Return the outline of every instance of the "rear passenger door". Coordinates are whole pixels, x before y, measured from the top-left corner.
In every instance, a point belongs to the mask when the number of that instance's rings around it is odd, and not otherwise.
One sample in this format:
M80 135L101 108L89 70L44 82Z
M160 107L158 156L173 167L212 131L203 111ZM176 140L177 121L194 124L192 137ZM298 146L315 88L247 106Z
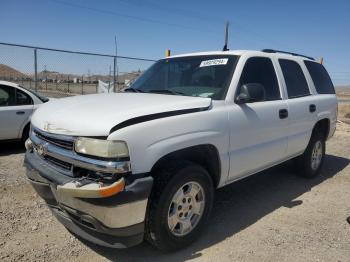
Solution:
M317 116L316 112L317 110L316 99L312 95L302 68L300 64L296 61L287 59L280 59L278 60L283 76L288 98L287 102L288 104L289 118L288 141L288 156L290 157L302 153L305 149L309 141L314 123L316 122Z
M306 60L305 59L304 63L310 76L314 86L315 90L317 93L317 99L316 103L317 111L317 118L320 119L326 118L330 120L329 135L333 135L335 131L336 127L337 115L337 99L334 87L330 77L323 65L314 61Z

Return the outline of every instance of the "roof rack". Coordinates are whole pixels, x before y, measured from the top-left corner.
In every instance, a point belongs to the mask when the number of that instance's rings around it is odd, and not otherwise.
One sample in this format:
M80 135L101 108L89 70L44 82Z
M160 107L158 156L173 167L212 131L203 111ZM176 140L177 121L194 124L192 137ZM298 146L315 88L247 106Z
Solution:
M282 51L278 50L270 49L265 49L261 50L262 52L271 53L277 53L290 54L290 55L303 57L311 60L315 60L314 58L307 56L291 52Z

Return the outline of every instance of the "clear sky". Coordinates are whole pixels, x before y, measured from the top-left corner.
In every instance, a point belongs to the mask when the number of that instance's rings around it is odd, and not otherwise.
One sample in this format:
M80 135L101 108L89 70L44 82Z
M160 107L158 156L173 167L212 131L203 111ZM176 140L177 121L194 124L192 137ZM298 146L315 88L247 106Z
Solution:
M175 54L198 51L217 50L222 49L224 24L226 20L230 21L229 49L256 49L271 48L296 52L318 58L322 56L335 84L340 85L350 84L350 0L338 0L318 1L314 0L264 1L241 0L237 1L177 0L101 0L97 1L89 0L0 0L0 42L7 42L63 49L97 52L113 54L115 50L114 43L114 34L117 38L119 55L157 59L164 56L165 49L169 48ZM61 66L72 66L64 56L42 54L46 61L40 61L39 70L46 66L48 70L52 69L63 70L54 65L58 61ZM106 72L111 62L87 58L83 72L93 70ZM148 63L128 62L119 60L120 71L147 67ZM2 55L4 60L21 60L20 52L13 52L0 47L0 64ZM31 54L23 52L22 60L31 65ZM84 63L76 62L77 67L83 67ZM7 57L11 52L15 58ZM104 64L103 69L100 63Z

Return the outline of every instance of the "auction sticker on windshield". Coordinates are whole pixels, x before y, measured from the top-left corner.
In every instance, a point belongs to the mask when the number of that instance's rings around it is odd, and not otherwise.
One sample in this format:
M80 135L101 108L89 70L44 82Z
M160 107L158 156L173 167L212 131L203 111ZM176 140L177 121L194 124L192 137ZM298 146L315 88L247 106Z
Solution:
M199 67L213 66L218 65L226 65L228 61L228 58L224 58L220 59L214 59L210 60L202 61Z

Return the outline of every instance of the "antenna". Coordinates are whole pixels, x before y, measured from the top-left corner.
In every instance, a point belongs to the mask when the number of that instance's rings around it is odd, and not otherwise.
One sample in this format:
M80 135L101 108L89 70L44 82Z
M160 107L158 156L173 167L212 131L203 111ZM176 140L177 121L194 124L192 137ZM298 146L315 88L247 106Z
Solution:
M228 47L228 34L229 24L228 20L225 24L225 41L223 49L223 51L227 51L229 50Z

